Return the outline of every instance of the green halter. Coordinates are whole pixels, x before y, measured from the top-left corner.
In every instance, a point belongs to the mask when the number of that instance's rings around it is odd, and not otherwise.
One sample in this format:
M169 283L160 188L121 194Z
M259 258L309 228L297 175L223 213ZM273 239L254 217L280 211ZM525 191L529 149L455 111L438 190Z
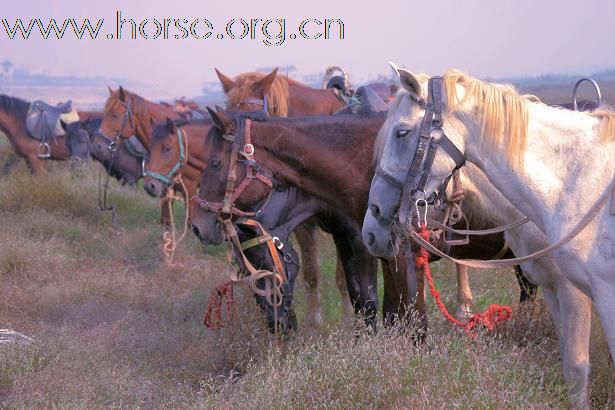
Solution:
M172 184L172 179L176 173L183 165L185 158L185 151L183 141L183 137L181 127L177 127L177 131L179 150L179 156L178 160L168 173L165 175L145 169L144 176L149 176L158 180L168 185Z

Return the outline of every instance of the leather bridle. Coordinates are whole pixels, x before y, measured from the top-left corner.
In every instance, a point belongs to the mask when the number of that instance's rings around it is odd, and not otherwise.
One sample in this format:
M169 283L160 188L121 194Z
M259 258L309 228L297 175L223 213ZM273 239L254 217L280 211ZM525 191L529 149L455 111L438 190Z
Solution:
M409 224L410 205L417 205L422 201L425 205L429 202L435 202L435 195L426 199L424 189L430 175L437 150L440 146L455 162L455 166L449 175L442 182L437 192L443 192L454 173L465 164L465 156L446 135L442 128L443 123L442 114L443 110L442 87L442 77L437 76L429 79L428 88L428 97L426 102L411 95L412 98L424 108L425 114L421 125L419 138L412 161L404 182L398 180L378 166L375 173L396 190L401 192L400 198L399 220L402 225Z
M241 115L238 120L237 134L233 135L224 135L221 137L232 143L231 155L224 198L221 202L213 202L207 201L195 195L191 198L200 208L208 212L213 212L217 214L220 221L231 220L233 216L240 217L256 216L261 211L251 212L247 212L240 210L234 206L235 201L242 193L253 181L257 180L266 185L269 189L269 194L261 209L266 205L270 196L273 185L272 181L261 172L260 166L254 159L254 147L251 142L250 126L252 120ZM246 170L246 175L242 181L236 187L237 177L237 167L240 162L245 162Z

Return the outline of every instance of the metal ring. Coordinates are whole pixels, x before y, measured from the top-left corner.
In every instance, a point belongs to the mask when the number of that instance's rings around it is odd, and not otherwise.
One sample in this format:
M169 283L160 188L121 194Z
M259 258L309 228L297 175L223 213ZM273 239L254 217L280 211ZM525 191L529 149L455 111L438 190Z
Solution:
M245 144L244 147L243 151L245 155L250 156L251 156L254 154L255 150L253 145L251 144Z
M286 263L290 263L292 262L292 258L290 254L286 253L287 254L284 254L283 258Z

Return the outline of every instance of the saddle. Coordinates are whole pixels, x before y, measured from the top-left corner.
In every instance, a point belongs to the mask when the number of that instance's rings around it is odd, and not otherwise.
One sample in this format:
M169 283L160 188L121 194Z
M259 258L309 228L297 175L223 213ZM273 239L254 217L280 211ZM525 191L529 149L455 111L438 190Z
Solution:
M72 103L69 99L69 101L53 106L41 101L35 101L30 104L26 119L26 129L32 137L43 142L51 138L59 137L65 134L64 130L61 124L61 120L66 124L79 120L77 112L72 107Z

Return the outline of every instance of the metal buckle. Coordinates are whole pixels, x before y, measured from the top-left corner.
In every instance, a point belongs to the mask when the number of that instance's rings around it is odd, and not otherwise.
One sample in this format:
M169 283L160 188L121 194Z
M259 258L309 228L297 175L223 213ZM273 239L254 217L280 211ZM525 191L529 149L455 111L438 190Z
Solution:
M272 239L272 241L278 250L282 250L284 246L284 245L280 239L276 236L275 235Z

